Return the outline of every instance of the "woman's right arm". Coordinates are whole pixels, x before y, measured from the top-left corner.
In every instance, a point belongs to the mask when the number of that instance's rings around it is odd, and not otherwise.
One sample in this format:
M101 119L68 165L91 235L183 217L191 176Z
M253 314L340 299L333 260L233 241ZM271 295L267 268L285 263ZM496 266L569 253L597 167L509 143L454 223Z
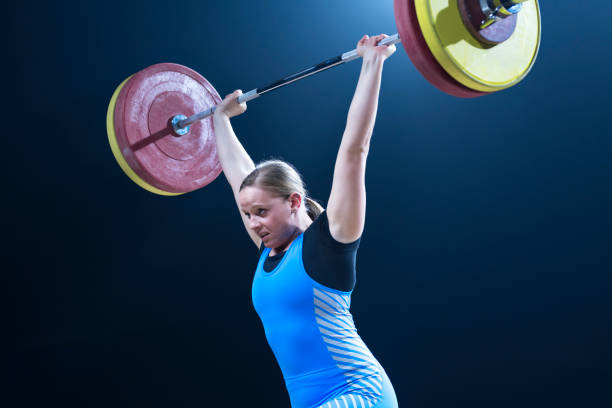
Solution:
M229 119L246 111L246 103L239 104L236 99L243 93L238 90L233 93L226 96L222 103L218 105L213 116L214 130L216 142L217 154L225 176L230 185L243 222L246 229L254 243L259 248L261 244L261 240L258 235L249 228L249 221L240 208L238 197L240 186L245 177L255 169L254 163L238 139L234 132Z

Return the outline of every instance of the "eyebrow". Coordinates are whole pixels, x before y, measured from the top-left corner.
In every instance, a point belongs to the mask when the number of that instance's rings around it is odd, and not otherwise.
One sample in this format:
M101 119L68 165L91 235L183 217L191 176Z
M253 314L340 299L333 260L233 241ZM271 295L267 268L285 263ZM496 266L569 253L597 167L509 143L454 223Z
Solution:
M252 206L250 207L260 207L267 206L266 204L260 203L255 203L250 205Z
M264 207L268 207L267 205L256 203L258 204L254 204L249 208L251 208L260 207L258 208ZM249 211L245 210L242 206L241 209L243 212L247 212Z

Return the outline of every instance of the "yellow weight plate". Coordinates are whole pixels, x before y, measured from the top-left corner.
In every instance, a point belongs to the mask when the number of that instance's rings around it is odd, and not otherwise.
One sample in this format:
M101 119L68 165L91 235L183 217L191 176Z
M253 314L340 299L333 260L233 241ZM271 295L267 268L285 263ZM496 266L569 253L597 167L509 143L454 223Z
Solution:
M504 42L492 47L483 45L474 38L465 27L456 0L415 0L415 4L418 21L426 41L437 61L454 79L471 89L484 92L493 92L513 86L525 77L534 63L540 43L541 31L539 6L537 0L529 0L523 3L522 9L518 14L517 26L511 37Z
M131 77L131 75L118 86L112 96L108 107L106 121L107 132L110 146L116 160L121 168L130 179L138 185L146 190L156 194L168 196L176 196L184 193L172 193L161 190L149 184L140 178L130 167L121 153L120 148L118 144L114 127L114 115L117 99L121 90L125 84Z

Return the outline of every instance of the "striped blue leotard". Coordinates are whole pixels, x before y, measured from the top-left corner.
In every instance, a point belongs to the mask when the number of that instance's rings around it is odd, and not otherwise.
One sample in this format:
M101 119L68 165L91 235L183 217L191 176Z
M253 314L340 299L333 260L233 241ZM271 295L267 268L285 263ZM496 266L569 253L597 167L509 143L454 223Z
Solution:
M264 263L270 252L269 247L263 250L258 263L252 287L253 304L262 321L267 339L281 369L290 398L292 408L357 408L393 408L398 406L394 390L383 368L369 350L357 333L350 310L351 293L330 288L314 280L306 271L303 260L303 233L291 244L276 267L268 273L264 269Z

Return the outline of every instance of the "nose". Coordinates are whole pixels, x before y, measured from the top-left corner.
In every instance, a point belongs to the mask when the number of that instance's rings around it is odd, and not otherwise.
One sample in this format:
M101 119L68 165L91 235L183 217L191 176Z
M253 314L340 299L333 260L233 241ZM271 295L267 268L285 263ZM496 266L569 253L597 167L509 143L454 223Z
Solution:
M250 221L249 219L250 224L249 224L251 229L254 230L256 230L260 228L261 224L260 225L260 221L257 217L251 216Z

